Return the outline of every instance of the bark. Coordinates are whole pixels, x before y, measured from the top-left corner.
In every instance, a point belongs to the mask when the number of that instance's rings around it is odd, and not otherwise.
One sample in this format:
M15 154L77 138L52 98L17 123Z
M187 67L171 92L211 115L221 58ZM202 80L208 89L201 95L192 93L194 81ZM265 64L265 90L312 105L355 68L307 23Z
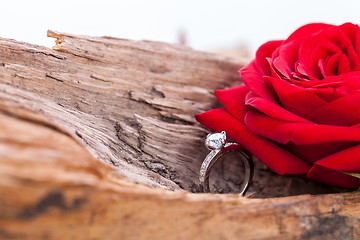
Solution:
M199 194L198 175L200 166L207 152L202 142L209 131L195 122L194 114L219 106L213 94L213 90L239 84L238 69L246 63L247 59L226 57L192 50L187 47L155 42L135 41L105 37L88 37L57 33L49 31L48 36L56 38L56 45L51 49L0 38L0 238L9 239L230 239L359 239L360 198L358 192L320 195L307 195L277 198L272 197L296 195L306 193L329 193L333 190L323 185L306 182L293 177L277 176L257 160L253 185L250 191L254 197L267 199L242 198L235 195ZM241 181L241 162L230 158L216 165L211 176L211 186L217 192L237 192Z

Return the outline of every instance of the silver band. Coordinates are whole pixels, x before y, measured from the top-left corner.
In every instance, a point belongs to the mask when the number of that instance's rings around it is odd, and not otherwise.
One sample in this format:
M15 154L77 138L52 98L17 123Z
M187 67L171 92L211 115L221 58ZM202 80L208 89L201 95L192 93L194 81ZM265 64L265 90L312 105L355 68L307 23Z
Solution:
M226 143L226 134L223 130L221 133L209 134L205 142L206 147L211 151L206 157L201 166L199 180L204 192L209 193L210 191L209 182L209 178L210 172L213 166L216 162L219 159L225 154L229 152L237 152L240 156L244 163L245 171L244 180L241 187L240 195L244 196L250 184L253 174L253 163L252 158L250 154L245 153L245 149L240 145L236 143Z

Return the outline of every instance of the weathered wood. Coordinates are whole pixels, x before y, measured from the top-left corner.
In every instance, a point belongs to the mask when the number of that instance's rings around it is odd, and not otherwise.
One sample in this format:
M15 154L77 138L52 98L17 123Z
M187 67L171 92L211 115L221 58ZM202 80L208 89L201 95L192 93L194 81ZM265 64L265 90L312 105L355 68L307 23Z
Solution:
M212 93L214 89L221 88L240 83L236 71L248 60L222 57L213 54L194 51L186 47L154 42L140 42L110 38L85 37L49 32L49 36L57 38L54 50L5 39L0 39L0 238L37 239L219 239L277 239L281 238L298 239L359 239L360 194L355 193L289 197L269 199L248 199L230 195L194 194L189 192L198 192L198 170L206 152L202 142L208 131L195 122L193 114L213 108L217 103ZM274 174L257 161L255 180L252 190L257 197L267 197L332 191L324 186ZM228 161L214 169L212 186L219 192L238 191L240 166L233 167L236 161Z
M178 189L179 185L185 189L197 188L194 184L201 159L198 159L201 142L205 133L195 122L193 115L210 108L216 100L209 101L213 90L224 86L224 81L228 80L228 86L237 76L236 69L243 64L241 60L223 62L224 58L205 53L194 52L185 47L151 42L140 42L108 38L95 38L60 35L49 31L50 36L57 37L57 44L54 49L61 52L55 52L49 49L27 45L19 45L15 42L2 41L1 57L6 60L3 67L3 81L6 91L16 88L20 97L7 94L2 98L10 98L17 102L21 101L22 106L37 111L41 110L44 115L82 142L95 157L109 164L117 166L120 172L132 179L155 187L164 186L169 189Z

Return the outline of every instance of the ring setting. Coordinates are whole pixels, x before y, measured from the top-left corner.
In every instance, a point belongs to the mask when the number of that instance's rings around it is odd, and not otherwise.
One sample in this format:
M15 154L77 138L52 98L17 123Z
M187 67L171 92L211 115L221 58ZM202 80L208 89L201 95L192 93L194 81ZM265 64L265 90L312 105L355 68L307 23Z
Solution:
M226 132L224 131L220 132L222 133L218 133L208 134L206 139L205 141L205 145L209 150L213 150L220 149L225 145L227 137L226 136Z

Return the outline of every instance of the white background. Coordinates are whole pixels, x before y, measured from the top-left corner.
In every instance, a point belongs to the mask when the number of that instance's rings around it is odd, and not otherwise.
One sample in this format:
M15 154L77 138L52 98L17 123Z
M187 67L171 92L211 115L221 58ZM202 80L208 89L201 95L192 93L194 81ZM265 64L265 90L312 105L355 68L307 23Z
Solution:
M104 35L138 40L143 39L170 42L177 42L179 30L185 30L188 40L188 45L198 50L208 50L245 44L253 53L259 45L269 40L285 38L298 27L309 22L325 22L335 24L339 24L349 21L360 24L360 1L350 0L339 1L323 0L273 0L223 0L219 1L205 0L167 0L153 0L113 1L109 0L95 1L89 0L85 1L65 0L52 1L46 0L30 1L9 0L11 1L1 1L0 28L0 37L9 38L52 47L53 40L46 37L47 29L76 34L100 36Z

